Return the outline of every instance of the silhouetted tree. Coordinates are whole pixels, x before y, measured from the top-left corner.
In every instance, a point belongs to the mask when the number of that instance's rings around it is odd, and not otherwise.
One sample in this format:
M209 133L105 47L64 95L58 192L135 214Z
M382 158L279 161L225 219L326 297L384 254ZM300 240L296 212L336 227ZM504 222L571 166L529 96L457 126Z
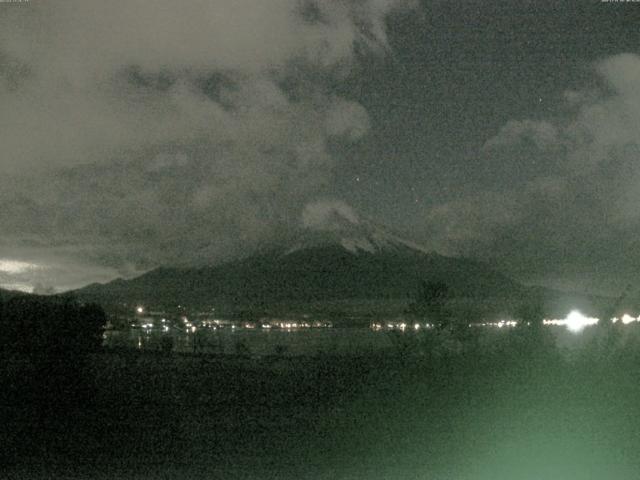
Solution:
M34 400L44 405L61 405L73 402L82 397L87 385L83 373L89 353L99 349L102 342L102 330L107 318L102 309L96 305L81 305L70 297L43 297L26 295L12 298L5 303L0 320L0 329L2 333L0 342L3 357L14 366L10 383L17 391L17 395Z
M275 346L275 354L278 356L283 356L287 353L288 349L288 346L286 345L279 344Z
M542 355L552 355L556 354L555 341L551 330L543 328L544 308L544 298L540 293L533 292L519 304L515 312L515 317L520 327L514 334L522 343L520 347L520 353L536 353Z
M424 319L438 328L442 328L451 325L451 315L447 308L447 303L452 297L451 291L446 283L442 282L422 281L421 283L416 301L409 306L409 312L419 317Z
M535 328L542 326L544 311L542 300L539 297L535 296L526 300L517 307L515 315L516 319L520 324L522 326L529 326Z
M82 305L79 310L79 321L77 326L80 340L80 344L78 345L79 351L95 352L101 348L103 341L103 330L107 322L107 318L105 313L101 306L94 303Z
M80 305L73 299L68 297L55 297L21 296L10 299L4 307L1 319L3 346L11 352L33 356L46 355L81 355L99 349L102 342L102 331L106 321L106 316L102 308L94 304Z
M174 348L174 338L168 335L164 335L161 339L161 349L165 354L170 355Z
M248 357L251 353L249 349L244 341L240 340L236 341L234 346L236 355Z

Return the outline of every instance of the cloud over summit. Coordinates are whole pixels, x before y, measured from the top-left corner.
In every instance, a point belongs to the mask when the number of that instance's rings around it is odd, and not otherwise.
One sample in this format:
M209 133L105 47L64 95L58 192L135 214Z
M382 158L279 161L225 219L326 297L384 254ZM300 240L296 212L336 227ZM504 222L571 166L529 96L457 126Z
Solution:
M76 248L88 263L104 268L144 268L158 263L217 261L271 238L280 227L296 222L301 210L297 209L327 187L337 167L327 142L347 143L359 140L369 130L368 112L358 103L330 92L316 72L343 76L357 60L356 50L376 55L388 49L385 24L387 15L397 9L411 8L411 2L399 0L318 1L312 0L199 0L189 3L161 0L34 2L22 7L2 10L0 18L0 131L1 213L0 249L18 251L59 260L61 249Z

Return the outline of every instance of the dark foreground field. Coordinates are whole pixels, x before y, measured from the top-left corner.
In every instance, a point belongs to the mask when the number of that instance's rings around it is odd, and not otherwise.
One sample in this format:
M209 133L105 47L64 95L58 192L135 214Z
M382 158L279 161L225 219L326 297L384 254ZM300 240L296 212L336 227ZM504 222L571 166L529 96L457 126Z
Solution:
M61 385L50 375L41 387L28 382L26 390L15 389L29 369L16 358L4 362L2 408L1 454L3 478L238 479L624 479L640 478L640 352L635 337L604 339L569 353L560 351L548 338L530 340L517 333L504 333L483 344L469 339L463 348L432 355L430 348L404 349L386 355L243 359L112 352L93 354L88 363L78 369L83 375L78 384Z

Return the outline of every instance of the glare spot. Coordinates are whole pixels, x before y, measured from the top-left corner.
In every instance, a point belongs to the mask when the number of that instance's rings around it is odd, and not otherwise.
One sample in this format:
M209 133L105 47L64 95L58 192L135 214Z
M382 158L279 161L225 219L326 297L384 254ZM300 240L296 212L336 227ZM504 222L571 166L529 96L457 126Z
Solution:
M638 319L631 316L627 314L624 314L621 319L622 323L626 325L633 322L637 321Z
M592 325L596 324L599 320L595 318L589 318L583 315L577 311L572 311L567 317L566 321L566 325L569 330L576 332L582 330L585 326Z
M2 288L8 290L19 291L27 293L32 293L33 289L31 285L23 283L0 283L0 288Z
M32 263L20 261L5 259L0 259L0 272L12 274L17 274L41 268L40 266Z
M569 313L565 319L543 320L544 325L553 325L566 326L568 330L578 333L587 326L595 325L599 322L599 318L587 317L575 309Z

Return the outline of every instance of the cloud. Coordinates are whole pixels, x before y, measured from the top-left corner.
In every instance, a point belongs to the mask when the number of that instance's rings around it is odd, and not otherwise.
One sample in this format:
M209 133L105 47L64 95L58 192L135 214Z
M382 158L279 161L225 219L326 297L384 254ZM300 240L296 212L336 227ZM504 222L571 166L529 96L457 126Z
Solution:
M358 141L369 130L369 118L362 105L331 93L322 78L341 79L357 60L356 51L377 54L387 52L386 17L396 10L415 7L407 0L270 0L197 0L186 4L169 0L87 1L46 2L34 0L24 8L4 9L0 21L0 135L0 161L0 243L4 252L16 252L26 245L46 262L70 261L65 248L75 252L75 269L93 271L101 278L115 272L126 274L164 263L214 262L242 253L276 236L280 229L297 222L300 206L328 187L337 166L327 146ZM61 283L69 285L80 280L72 275ZM47 278L37 280L47 286Z
M428 211L426 220L430 228L430 237L429 242L439 251L451 255L461 254L468 255L475 251L488 249L494 243L496 233L501 229L517 222L520 215L516 199L502 193L485 192L436 205Z
M304 227L316 230L334 230L341 229L345 223L350 224L358 224L359 220L358 216L354 210L349 205L342 201L333 199L313 201L306 205L302 213L302 222Z
M639 58L636 54L624 53L607 58L599 63L596 67L598 71L618 94L624 95L625 97L630 96L636 98L640 97L637 87L640 82L640 63Z
M34 269L38 269L38 266L28 262L19 261L15 260L6 260L0 259L0 273L11 274L18 274L27 272Z
M102 282L110 280L120 272L114 268L104 267L86 262L77 252L76 247L47 246L43 248L23 245L13 246L9 249L6 244L0 244L0 251L11 251L12 260L0 260L0 265L3 264L9 268L0 269L0 288L47 294L65 290L72 287L98 281ZM128 274L135 273L131 269Z
M565 92L565 101L548 120L511 120L504 125L496 136L487 141L480 158L500 181L487 191L473 193L433 208L427 214L427 228L434 233L430 240L436 248L454 253L472 254L494 261L497 266L522 278L543 281L553 279L559 284L598 291L625 287L625 282L635 281L640 262L637 239L640 235L640 115L640 56L629 54L608 57L594 65L593 73L603 86L598 92L590 88ZM612 284L597 283L604 278L614 279ZM518 169L510 169L510 164L518 164ZM542 164L544 168L528 166Z
M354 141L364 136L369 129L369 118L365 108L356 103L338 99L333 101L327 111L325 119L325 127L328 135L336 137L345 137L350 140Z
M486 150L514 145L525 141L529 141L539 149L543 149L558 144L558 132L554 125L546 121L520 120L510 120L501 128L497 135L488 140L482 148Z

